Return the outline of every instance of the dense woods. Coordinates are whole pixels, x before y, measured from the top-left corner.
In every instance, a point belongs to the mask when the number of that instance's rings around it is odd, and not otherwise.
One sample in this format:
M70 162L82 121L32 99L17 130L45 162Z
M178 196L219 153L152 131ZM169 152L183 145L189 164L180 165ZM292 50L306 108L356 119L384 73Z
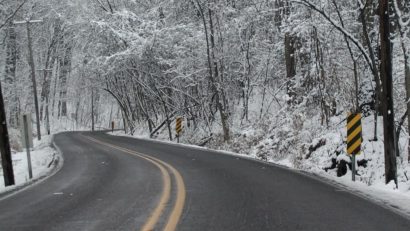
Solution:
M339 162L338 156L345 155L345 134L341 133L348 112L362 112L369 125L363 141L369 146L385 141L386 162L391 165L386 171L386 183L396 179L397 172L393 171L397 158L399 179L406 181L409 157L408 138L410 127L410 58L410 2L403 0L265 0L261 1L243 0L73 0L66 1L46 0L0 0L0 74L7 121L12 139L18 139L19 115L30 112L43 135L59 131L63 127L67 129L92 128L109 128L111 120L131 134L142 133L155 137L175 138L174 121L178 115L185 118L183 141L242 152L249 152L261 159L288 159L297 167L303 168L304 162L311 161L319 166ZM37 83L36 100L33 93L33 77ZM315 155L315 151L325 145L327 149ZM35 100L38 101L38 121L35 112ZM17 141L11 141L14 149L18 148ZM371 181L372 175L362 181ZM30 23L34 19L42 22ZM372 160L364 155L365 161Z

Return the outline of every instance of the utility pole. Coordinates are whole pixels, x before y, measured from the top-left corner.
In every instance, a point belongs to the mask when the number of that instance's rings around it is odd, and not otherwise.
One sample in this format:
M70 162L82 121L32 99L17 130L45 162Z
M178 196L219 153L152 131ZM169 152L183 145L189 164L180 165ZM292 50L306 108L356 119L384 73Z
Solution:
M0 84L0 143L1 161L3 172L5 186L9 186L15 184L13 169L11 153L9 139L7 124L6 115L4 106L3 93L2 95L1 82Z
M43 72L44 78L44 84L46 84L45 89L45 93L44 91L45 97L44 95L46 102L45 107L46 113L45 111L46 121L46 127L47 133L49 136L51 132L50 131L49 113L49 107L48 109L49 103L49 82L47 79L47 74L48 72L52 72L52 69L39 69L36 71L40 71Z
M36 120L37 136L38 140L41 140L40 120L39 115L39 109L37 93L37 87L35 73L35 67L33 55L32 42L30 26L30 24L37 23L41 23L44 21L42 20L29 20L27 19L26 21L22 21L14 22L14 24L26 24L27 35L28 43L28 52L29 56L28 59L31 71L30 75L32 80L34 97L35 110Z
M382 83L382 104L384 136L385 168L385 183L387 184L393 179L397 187L397 180L396 151L395 131L394 114L393 99L392 62L390 34L389 4L389 0L379 0L380 18L380 25L379 29L380 33L380 43L381 47L380 52L381 57L380 68L380 75Z

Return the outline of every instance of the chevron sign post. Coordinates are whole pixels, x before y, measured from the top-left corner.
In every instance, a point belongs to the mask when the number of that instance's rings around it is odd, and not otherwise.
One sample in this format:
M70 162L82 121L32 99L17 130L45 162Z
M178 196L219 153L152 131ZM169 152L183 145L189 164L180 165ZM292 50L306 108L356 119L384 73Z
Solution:
M360 154L361 150L362 136L361 115L360 113L350 113L352 114L348 115L347 122L347 153L352 156L352 181L355 181L355 170L356 160L355 156Z
M177 117L176 120L176 127L175 127L177 135L177 141L179 144L179 139L181 132L182 134L183 124L182 126L183 118L181 117Z

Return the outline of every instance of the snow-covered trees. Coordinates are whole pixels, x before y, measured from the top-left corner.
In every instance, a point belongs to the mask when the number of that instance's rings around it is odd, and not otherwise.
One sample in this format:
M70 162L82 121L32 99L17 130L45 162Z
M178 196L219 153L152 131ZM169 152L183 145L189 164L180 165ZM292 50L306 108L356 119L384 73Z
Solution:
M128 0L86 1L74 0L62 2L58 1L32 0L21 6L24 1L16 1L8 11L13 20L4 17L1 34L3 38L1 63L2 83L9 86L5 91L8 119L13 128L17 126L19 113L33 110L26 46L27 42L23 28L10 26L10 21L31 18L42 18L44 23L32 27L34 54L40 106L41 128L44 132L55 129L56 121L73 121L80 126L92 126L108 127L109 120L118 120L131 134L144 127L152 136L165 134L170 139L174 138L173 121L176 115L187 119L187 137L195 143L204 138L211 145L224 143L230 147L263 146L255 155L275 157L276 152L286 153L297 164L311 157L301 152L316 138L342 121L347 112L359 110L374 121L372 132L374 143L379 138L377 129L378 117L381 113L380 48L378 1L271 0L261 1L233 0L178 0L132 1ZM409 29L410 7L407 1L394 0L391 5L393 81L397 127L407 126L395 131L408 134L410 122L402 119L409 106ZM251 127L258 131L250 145L242 141ZM400 154L404 161L408 160L400 146ZM269 140L268 150L262 143ZM12 10L20 7L17 13ZM344 145L341 138L339 146Z

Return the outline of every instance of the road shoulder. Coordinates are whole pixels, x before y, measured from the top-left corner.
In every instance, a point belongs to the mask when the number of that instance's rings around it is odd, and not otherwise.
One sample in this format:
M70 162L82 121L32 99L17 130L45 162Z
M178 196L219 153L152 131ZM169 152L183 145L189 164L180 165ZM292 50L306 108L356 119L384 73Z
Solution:
M350 182L350 176L340 177L335 177L329 174L323 174L322 172L318 172L302 170L290 167L288 164L279 162L267 161L263 161L253 157L253 156L221 150L216 150L208 148L190 144L177 143L169 141L160 140L147 138L148 137L136 137L119 133L113 133L107 132L106 135L127 137L146 141L156 143L166 144L178 147L188 148L196 150L201 150L226 155L232 156L268 165L277 167L291 171L295 173L300 174L321 182L332 186L339 191L343 191L372 202L397 214L405 218L410 220L410 195L407 195L398 191L394 191L386 190L385 187L372 187L360 182Z

